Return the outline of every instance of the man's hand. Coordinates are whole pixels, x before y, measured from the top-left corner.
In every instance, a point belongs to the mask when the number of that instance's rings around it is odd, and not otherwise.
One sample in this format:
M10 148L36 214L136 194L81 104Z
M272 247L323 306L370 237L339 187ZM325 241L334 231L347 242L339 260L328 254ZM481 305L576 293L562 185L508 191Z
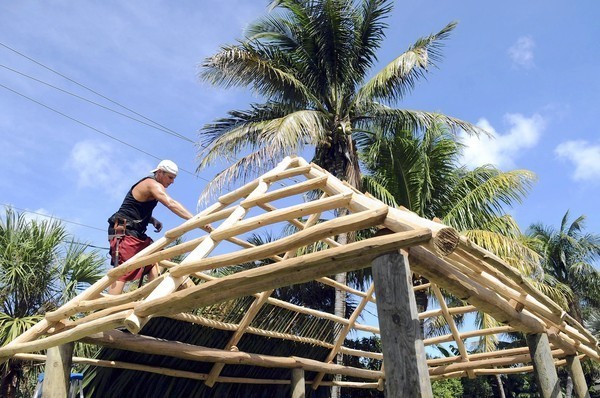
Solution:
M160 221L153 217L152 216L151 223L155 228L154 232L160 232L162 229L163 225Z

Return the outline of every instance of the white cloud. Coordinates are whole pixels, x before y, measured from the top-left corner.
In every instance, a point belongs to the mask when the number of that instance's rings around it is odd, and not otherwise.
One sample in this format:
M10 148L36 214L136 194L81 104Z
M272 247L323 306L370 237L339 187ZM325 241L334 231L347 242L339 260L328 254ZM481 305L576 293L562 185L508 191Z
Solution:
M510 127L504 134L498 133L494 127L487 120L483 118L478 121L477 125L490 133L493 137L480 136L482 137L469 136L463 133L461 138L465 148L463 152L463 162L469 166L474 167L480 166L486 164L492 164L502 169L507 169L515 167L515 160L523 150L531 148L537 144L546 124L542 116L535 114L530 117L526 117L520 114L505 114L504 119L505 123Z
M78 188L98 190L108 197L115 198L122 198L136 179L148 175L153 166L147 162L132 161L121 151L116 150L110 145L104 142L88 140L76 143L72 149L66 165L77 178Z
M508 50L508 54L512 61L515 66L527 69L534 68L534 55L533 51L535 46L535 41L529 36L523 36L518 39L516 43L511 46Z
M586 141L582 140L578 140L574 141L569 141L561 143L554 149L559 158L568 160L576 167L571 177L576 181L583 181L600 180L600 145L592 145Z

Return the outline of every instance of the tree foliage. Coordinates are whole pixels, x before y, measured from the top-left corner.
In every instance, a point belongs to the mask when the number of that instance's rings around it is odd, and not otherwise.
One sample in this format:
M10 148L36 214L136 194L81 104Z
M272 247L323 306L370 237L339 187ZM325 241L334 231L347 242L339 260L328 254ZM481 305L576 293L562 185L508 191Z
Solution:
M54 309L77 294L100 278L103 272L104 260L98 251L92 250L72 239L58 220L30 220L22 213L18 213L7 207L0 221L0 341L5 345L41 320L46 312ZM17 393L18 381L30 368L17 361L11 360L3 365L0 396L10 397Z
M413 130L428 127L439 120L454 131L461 129L471 133L481 133L480 129L459 119L432 112L399 109L395 107L436 64L440 59L442 44L457 24L450 23L438 32L420 39L377 72L371 71L378 61L376 54L385 36L386 20L392 10L393 1L388 0L280 0L272 2L272 12L249 27L238 44L223 46L220 51L203 62L199 76L207 82L225 87L251 87L265 102L250 105L248 110L231 111L228 116L206 125L202 128L199 170L223 158L233 163L206 188L213 192L232 180L246 177L249 173L264 170L286 155L299 154L305 147L314 148L314 161L337 177L359 188L361 180L358 154L363 137L381 131L392 136L402 129ZM235 157L249 151L247 155L236 161Z
M544 273L542 288L544 284L564 293L560 296L550 293L552 298L564 307L577 320L582 324L584 320L584 308L600 308L600 273L595 266L600 258L600 235L591 233L585 231L585 216L581 215L571 222L568 210L562 218L558 229L541 223L532 224L527 231L532 240L532 246L541 256Z

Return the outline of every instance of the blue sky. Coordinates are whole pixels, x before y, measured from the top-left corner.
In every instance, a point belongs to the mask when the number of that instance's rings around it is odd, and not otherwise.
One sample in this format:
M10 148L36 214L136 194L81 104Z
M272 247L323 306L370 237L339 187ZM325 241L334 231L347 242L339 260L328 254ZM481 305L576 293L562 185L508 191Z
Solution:
M118 207L128 188L164 158L172 159L183 169L169 193L193 212L202 189L221 167L206 170L194 177L197 149L191 141L197 141L199 128L233 109L244 109L255 99L248 90L213 88L198 80L198 65L222 45L236 42L246 25L267 12L267 2L242 0L120 1L66 1L0 0L0 164L0 203L73 222L66 225L78 239L106 248L106 220ZM381 67L389 62L420 37L436 32L453 20L460 22L444 46L443 59L401 104L403 108L437 111L475 123L495 134L494 141L469 139L464 161L472 165L492 162L504 170L527 169L536 173L539 179L524 203L510 210L524 230L532 222L557 225L567 209L573 216L586 215L588 230L600 234L600 213L596 204L600 195L600 138L597 121L600 99L599 5L591 0L572 2L548 0L490 2L437 0L398 2L388 22L387 38L378 54ZM182 221L159 205L154 215L164 222L166 231ZM130 116L120 115L51 87L51 85ZM119 107L110 99L138 113ZM105 96L97 96L83 85Z

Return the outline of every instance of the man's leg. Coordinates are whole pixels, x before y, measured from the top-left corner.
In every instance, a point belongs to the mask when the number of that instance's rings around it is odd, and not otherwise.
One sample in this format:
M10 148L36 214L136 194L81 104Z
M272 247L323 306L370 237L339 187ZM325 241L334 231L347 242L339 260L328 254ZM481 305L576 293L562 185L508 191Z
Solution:
M147 281L149 282L155 279L159 276L158 267L158 263L155 263L148 274L148 276Z
M121 294L124 288L125 284L125 282L124 281L120 281L116 280L110 287L109 286L108 293L112 295L116 295Z

